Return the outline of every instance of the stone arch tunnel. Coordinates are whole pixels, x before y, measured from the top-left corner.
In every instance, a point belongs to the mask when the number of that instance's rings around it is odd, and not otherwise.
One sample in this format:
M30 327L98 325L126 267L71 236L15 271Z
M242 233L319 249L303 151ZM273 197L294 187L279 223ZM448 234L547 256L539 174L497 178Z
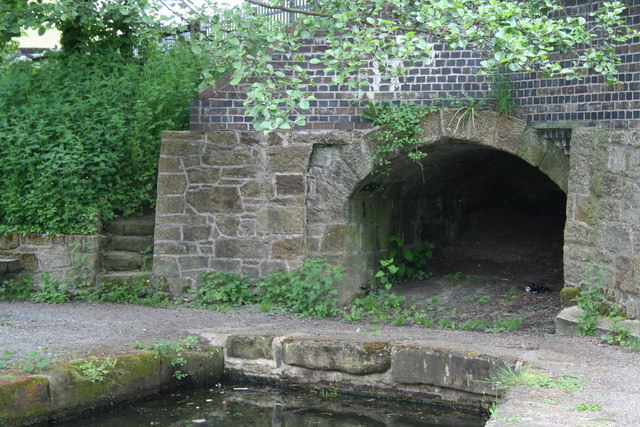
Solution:
M566 203L566 196L562 189L538 169L515 155L493 148L464 141L444 138L424 149L427 155L419 165L406 157L396 158L385 173L374 173L365 178L350 198L350 219L361 235L360 243L370 269L392 244L389 240L390 236L399 236L409 248L425 241L435 243L436 247L429 269L432 273L451 274L459 271L466 274L491 276L524 283L533 282L556 288L562 288L562 253Z
M371 138L363 138L344 144L313 146L308 177L311 189L307 195L307 232L313 253L343 263L347 276L345 287L354 292L373 276L379 260L393 247L391 236L399 236L409 248L424 242L436 243L436 252L429 269L434 272L445 274L460 271L466 274L488 275L514 281L543 283L547 287L561 288L563 284L563 235L565 219L568 159L559 148L522 122L487 112L479 113L473 123L451 129L451 112L429 115L423 122L424 140L420 149L428 155L418 164L400 152L389 158L389 167L381 172L370 159Z
M468 266L495 267L497 273L525 280L539 280L540 271L551 271L544 284L556 287L580 283L590 263L606 266L607 291L633 315L640 312L637 282L638 217L637 132L602 130L562 123L542 123L549 129L572 129L570 157L544 130L520 120L482 111L473 122L451 128L453 111L443 110L426 117L422 123L425 139L420 148L428 153L421 169L402 156L390 159L393 167L390 175L378 174L370 158L373 147L367 131L305 131L277 132L269 135L240 131L165 132L159 166L153 272L156 280L166 280L174 294L195 283L203 271L231 271L256 276L298 267L306 257L322 257L343 267L345 278L340 289L344 301L358 292L372 275L376 257L389 247L389 236L401 234L409 245L421 240L435 241L440 249L431 266L444 274L463 270L454 261ZM535 248L545 256L530 264L543 267L527 271L520 260L529 259ZM486 252L484 244L501 250Z

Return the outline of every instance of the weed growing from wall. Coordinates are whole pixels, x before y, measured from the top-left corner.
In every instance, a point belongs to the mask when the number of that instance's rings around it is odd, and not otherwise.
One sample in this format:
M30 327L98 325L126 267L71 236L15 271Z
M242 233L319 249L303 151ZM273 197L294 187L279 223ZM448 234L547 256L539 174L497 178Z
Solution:
M372 160L381 167L389 164L387 156L397 151L406 152L411 159L418 162L427 155L417 148L422 141L423 130L420 125L422 118L426 115L439 109L435 106L412 103L393 104L389 103L382 103L378 104L370 103L364 110L362 114L364 118L372 121L374 125L382 127L371 137L375 144Z
M513 87L511 79L511 72L503 67L500 67L493 75L493 88L495 100L495 108L498 113L508 116L513 116L515 111L515 103L512 94L512 89Z

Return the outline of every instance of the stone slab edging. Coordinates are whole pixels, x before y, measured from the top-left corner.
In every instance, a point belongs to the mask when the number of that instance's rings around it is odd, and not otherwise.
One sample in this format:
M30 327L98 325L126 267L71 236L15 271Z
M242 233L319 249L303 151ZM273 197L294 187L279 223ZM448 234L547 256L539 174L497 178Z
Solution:
M171 356L160 356L154 351L145 351L102 358L81 359L95 361L98 366L106 359L111 361L112 365L104 376L104 380L93 382L78 370L78 360L57 365L38 375L24 375L11 378L0 378L0 426L26 425L54 418L62 418L79 414L86 410L124 401L136 399L159 392L163 389L181 384L207 384L220 379L223 371L223 359L221 351L215 348L209 348L204 350L183 352L181 357L185 359L186 363L176 368L171 363ZM189 375L180 382L173 376L176 369Z
M576 306L572 306L564 309L558 314L554 320L556 332L557 335L574 336L582 335L579 326L579 320L583 310ZM596 328L594 332L594 336L599 337L603 335L615 335L617 330L624 330L628 331L631 337L640 338L640 320L622 320L617 323L607 318L601 318L596 320Z
M474 412L484 412L498 396L489 381L496 371L516 363L520 352L514 350L476 345L461 346L455 343L410 341L356 340L352 338L318 338L299 334L284 336L264 334L222 334L211 331L198 331L211 345L223 348L225 361L225 375L237 376L335 389L344 391L426 401Z

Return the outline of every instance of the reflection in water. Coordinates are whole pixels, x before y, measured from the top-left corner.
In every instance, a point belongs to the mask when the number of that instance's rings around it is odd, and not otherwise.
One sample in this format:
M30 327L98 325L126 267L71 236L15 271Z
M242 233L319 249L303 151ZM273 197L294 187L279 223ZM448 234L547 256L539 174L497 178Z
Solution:
M291 427L308 426L344 427L361 426L379 427L442 426L472 427L484 425L485 420L465 414L448 412L425 405L395 402L376 399L314 392L285 390L262 386L227 386L210 389L191 389L161 394L126 407L121 407L110 412L101 413L89 418L62 422L55 424L67 427L78 426L132 427L137 426L192 426L196 425L213 426Z

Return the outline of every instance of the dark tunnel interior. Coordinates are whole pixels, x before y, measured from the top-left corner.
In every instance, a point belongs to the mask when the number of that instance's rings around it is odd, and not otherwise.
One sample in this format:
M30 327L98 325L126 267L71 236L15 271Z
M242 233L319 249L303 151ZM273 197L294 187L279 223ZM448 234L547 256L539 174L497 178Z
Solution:
M426 241L437 244L429 269L435 274L462 273L475 274L518 281L533 281L554 288L562 287L562 253L566 200L564 192L542 172L516 156L491 148L458 141L445 141L429 148L421 166L404 157L396 158L387 171L368 177L352 198L352 212L363 233L363 247L373 265L390 247L389 236L401 236L408 247Z

